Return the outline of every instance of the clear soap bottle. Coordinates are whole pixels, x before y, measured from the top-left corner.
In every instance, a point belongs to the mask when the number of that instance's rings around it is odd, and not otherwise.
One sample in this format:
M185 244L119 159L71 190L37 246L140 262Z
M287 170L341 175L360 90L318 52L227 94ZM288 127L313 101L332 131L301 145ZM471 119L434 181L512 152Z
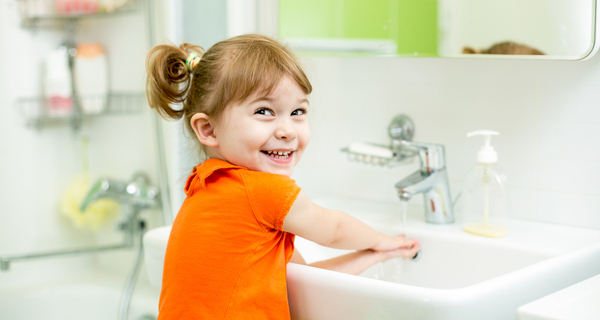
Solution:
M496 238L506 236L509 231L509 213L510 207L508 191L506 184L507 179L502 169L498 164L498 157L496 152L491 145L491 136L500 134L490 130L481 130L468 133L466 137L479 136L484 136L484 144L480 149L477 155L477 162L467 174L465 178L464 186L461 196L462 203L461 210L463 213L463 227L465 231L476 235Z

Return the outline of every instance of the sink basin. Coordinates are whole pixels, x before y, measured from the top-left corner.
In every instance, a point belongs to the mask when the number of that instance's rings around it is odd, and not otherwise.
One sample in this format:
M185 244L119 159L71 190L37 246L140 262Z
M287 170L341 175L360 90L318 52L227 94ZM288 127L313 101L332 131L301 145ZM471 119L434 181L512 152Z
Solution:
M397 234L404 230L408 236L418 238L422 249L415 260L394 259L372 267L359 276L349 275L296 264L288 264L288 295L293 319L499 319L515 319L517 307L600 273L600 230L580 228L516 220L512 220L509 236L496 239L480 237L463 232L459 225L436 225L424 223L422 215L411 213L404 229L401 224L400 204L337 199L322 199L315 202L324 207L345 211L384 233ZM170 227L149 230L144 239L151 282L160 286L165 249ZM337 256L349 251L325 248L297 236L296 247L308 263Z

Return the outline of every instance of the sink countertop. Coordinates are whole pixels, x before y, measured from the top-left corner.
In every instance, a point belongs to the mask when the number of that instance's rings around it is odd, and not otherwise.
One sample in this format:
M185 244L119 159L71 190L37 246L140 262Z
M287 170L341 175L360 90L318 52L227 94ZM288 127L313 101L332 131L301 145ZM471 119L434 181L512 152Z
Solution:
M517 320L596 320L600 319L600 275L598 275L566 288L529 303L517 309Z
M463 230L461 220L451 224L433 224L425 222L421 205L413 207L409 206L406 224L409 237L419 237L410 233L411 229L425 230L442 234L450 234L461 238L510 246L529 247L544 251L552 255L558 254L572 250L600 241L600 230L533 221L512 219L510 224L509 233L506 237L498 238L490 238L469 234ZM372 201L338 198L323 198L313 200L317 204L326 208L340 210L362 221L376 229L393 229L400 233L402 220L401 202L392 202Z

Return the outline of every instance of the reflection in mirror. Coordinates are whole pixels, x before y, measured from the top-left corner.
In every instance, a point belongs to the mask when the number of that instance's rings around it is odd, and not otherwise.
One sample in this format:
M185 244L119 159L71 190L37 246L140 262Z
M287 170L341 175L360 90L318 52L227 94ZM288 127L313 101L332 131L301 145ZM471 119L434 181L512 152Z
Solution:
M359 55L426 56L441 57L507 57L554 59L582 59L589 55L594 47L595 35L595 0L368 0L279 0L279 36L287 41L295 51L305 53Z

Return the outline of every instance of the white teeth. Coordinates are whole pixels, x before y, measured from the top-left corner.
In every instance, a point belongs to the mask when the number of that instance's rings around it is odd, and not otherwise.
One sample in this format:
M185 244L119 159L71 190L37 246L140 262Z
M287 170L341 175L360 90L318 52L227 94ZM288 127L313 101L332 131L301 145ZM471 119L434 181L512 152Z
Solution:
M291 151L266 151L267 154L271 156L273 156L280 159L284 159L288 157L293 152Z

